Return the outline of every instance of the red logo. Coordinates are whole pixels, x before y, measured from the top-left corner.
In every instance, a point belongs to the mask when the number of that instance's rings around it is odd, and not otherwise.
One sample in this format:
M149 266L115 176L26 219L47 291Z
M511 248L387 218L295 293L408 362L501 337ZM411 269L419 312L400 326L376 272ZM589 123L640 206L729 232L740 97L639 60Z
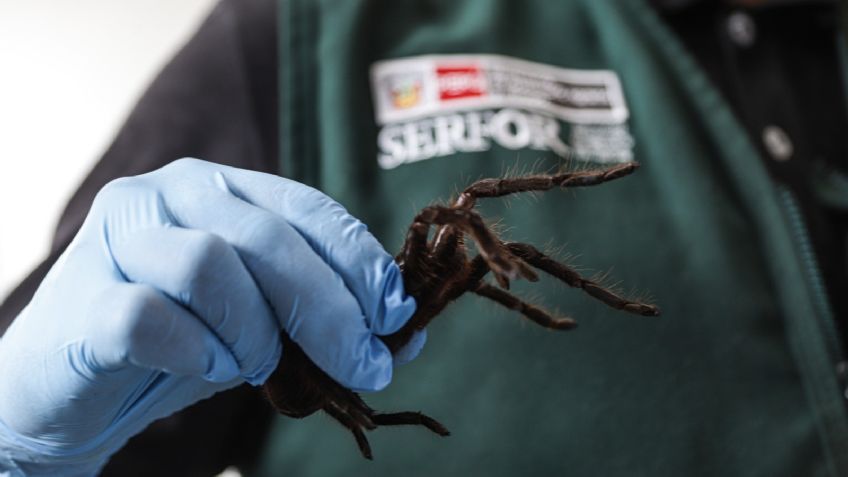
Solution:
M439 92L440 99L444 101L463 98L476 97L480 97L486 95L486 85L483 73L477 65L472 66L461 66L437 67L436 71L438 80Z

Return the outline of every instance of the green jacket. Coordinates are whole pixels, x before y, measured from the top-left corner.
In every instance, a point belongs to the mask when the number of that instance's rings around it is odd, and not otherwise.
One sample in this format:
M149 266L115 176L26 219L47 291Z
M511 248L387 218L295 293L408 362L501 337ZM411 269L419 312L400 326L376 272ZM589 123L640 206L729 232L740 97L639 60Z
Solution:
M600 271L636 294L649 294L664 312L657 319L622 314L552 280L515 286L518 292L579 320L579 329L567 333L544 330L495 304L468 294L432 323L425 351L414 363L398 368L388 390L365 398L378 410L420 410L444 422L454 434L442 439L418 428L381 428L369 434L376 460L364 461L349 433L330 419L279 420L261 467L266 475L447 475L692 476L705 475L800 476L848 476L848 418L836 367L843 357L806 232L791 193L771 182L756 151L721 96L650 7L637 0L504 1L472 0L289 0L280 7L281 167L294 178L318 186L364 220L389 250L398 250L415 211L479 178L554 167L570 156L569 168L634 159L644 165L635 175L597 188L548 192L534 199L488 200L480 207L485 216L503 221L508 239L558 247L588 272Z

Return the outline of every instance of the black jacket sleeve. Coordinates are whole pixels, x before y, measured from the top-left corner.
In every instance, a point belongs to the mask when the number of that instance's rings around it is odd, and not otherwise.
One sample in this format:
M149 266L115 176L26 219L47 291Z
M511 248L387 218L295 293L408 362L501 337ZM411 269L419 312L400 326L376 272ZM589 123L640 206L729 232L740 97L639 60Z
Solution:
M152 171L178 158L189 156L254 170L277 173L277 109L276 4L275 0L223 0L214 9L193 37L170 62L148 88L103 156L70 200L60 219L49 256L0 304L0 334L4 331L28 302L46 273L79 229L98 190L113 179ZM157 421L120 451L104 470L104 475L215 475L228 465L248 465L258 454L270 423L269 409L257 390L244 386L200 403L167 419Z

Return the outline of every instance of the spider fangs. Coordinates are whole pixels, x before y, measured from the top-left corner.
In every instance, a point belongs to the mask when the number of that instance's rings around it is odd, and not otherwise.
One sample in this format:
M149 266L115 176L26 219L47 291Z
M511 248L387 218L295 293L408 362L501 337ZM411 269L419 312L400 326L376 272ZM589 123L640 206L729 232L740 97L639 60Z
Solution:
M474 209L478 198L500 197L522 192L597 185L628 175L638 168L638 163L630 162L603 169L555 174L480 180L467 187L450 206L431 205L420 211L410 227L402 249L395 259L401 268L406 291L415 298L418 306L414 316L396 333L381 338L393 353L402 348L417 330L421 330L450 303L468 291L490 299L523 315L541 326L554 329L569 329L577 325L572 318L554 316L536 305L525 302L508 292L510 280L522 277L531 281L539 279L534 269L540 270L587 294L613 308L644 316L657 316L660 312L656 306L629 300L593 281L583 277L571 268L545 255L530 244L502 242ZM370 408L358 394L340 385L315 365L296 343L283 334L285 356L264 386L266 394L279 413L296 418L302 418L322 409L352 432L363 456L372 460L372 451L363 431L391 425L420 425L443 437L450 433L439 421L418 412L381 413ZM464 242L466 234L475 242L478 255L469 260ZM482 280L490 271L500 288ZM427 241L432 226L436 227L433 239Z

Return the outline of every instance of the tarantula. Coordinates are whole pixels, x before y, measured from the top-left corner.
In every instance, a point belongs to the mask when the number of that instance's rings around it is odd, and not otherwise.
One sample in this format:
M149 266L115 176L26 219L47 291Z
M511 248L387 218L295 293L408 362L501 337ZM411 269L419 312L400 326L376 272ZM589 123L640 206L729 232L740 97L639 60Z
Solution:
M410 227L401 251L395 258L400 267L407 292L416 299L418 307L411 319L398 332L381 338L393 353L404 346L416 331L424 329L449 303L470 291L516 311L543 327L560 330L573 328L577 323L571 318L556 316L507 292L511 280L521 277L531 281L538 280L534 267L584 292L613 308L645 316L657 316L660 312L656 306L629 300L591 280L584 278L574 270L545 255L530 244L502 242L474 209L477 199L505 196L522 192L597 185L628 175L638 168L638 163L631 162L600 170L481 180L470 185L448 206L432 205L420 210ZM421 425L441 436L449 436L449 431L435 419L418 412L379 413L369 407L358 394L337 383L313 363L296 343L283 333L285 357L264 386L267 397L279 412L290 417L302 418L322 409L352 432L363 456L372 460L372 451L363 431L391 425ZM464 237L470 235L479 254L469 260ZM500 288L483 280L490 271ZM430 227L436 227L431 239Z

